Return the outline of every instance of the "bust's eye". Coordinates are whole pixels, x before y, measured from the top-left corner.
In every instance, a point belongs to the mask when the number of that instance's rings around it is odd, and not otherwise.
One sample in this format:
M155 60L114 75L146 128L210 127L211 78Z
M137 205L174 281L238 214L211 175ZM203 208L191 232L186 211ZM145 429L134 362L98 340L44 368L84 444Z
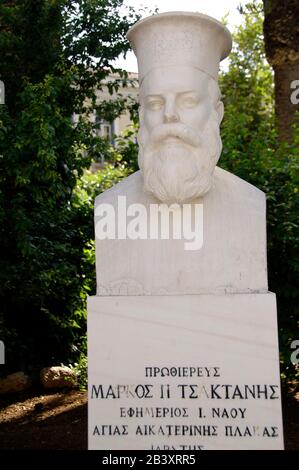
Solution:
M199 101L198 97L189 95L186 96L181 96L180 99L180 105L181 107L190 108L197 106L197 105L199 102Z
M159 110L164 106L164 101L162 99L154 98L153 99L149 99L146 104L146 107L152 111Z

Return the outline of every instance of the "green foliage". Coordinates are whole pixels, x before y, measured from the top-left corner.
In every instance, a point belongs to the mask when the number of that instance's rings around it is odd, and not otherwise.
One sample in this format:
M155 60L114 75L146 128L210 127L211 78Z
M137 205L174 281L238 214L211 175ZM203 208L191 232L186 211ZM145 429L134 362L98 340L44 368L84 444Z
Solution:
M62 45L60 39L63 21L62 10L65 0L54 0L50 1L40 0L23 0L19 1L7 0L2 0L0 6L0 46L1 56L0 75L6 86L6 103L11 113L18 112L18 94L28 82L35 83L42 81L45 75L51 71L59 59L62 51Z
M87 390L88 382L88 370L87 347L87 337L86 335L82 337L82 344L80 354L78 357L77 361L72 364L67 365L75 372L75 373L77 377L77 387L78 387L80 391L85 391Z
M94 201L96 196L108 189L117 183L132 172L132 169L127 167L127 165L121 160L113 164L106 162L101 170L95 173L91 173L90 171L85 171L83 175L78 182L73 197L75 207L78 203L78 207L82 205L87 210L92 210L91 214L93 214Z
M274 123L273 82L272 71L266 61L264 49L262 4L253 1L240 11L244 17L244 25L240 26L234 35L234 49L230 57L229 71L221 76L221 86L225 107L225 116L222 127L223 150L219 165L258 187L267 194L267 226L269 289L277 294L282 376L290 379L295 371L290 361L290 342L298 337L298 323L299 319L298 300L299 295L298 222L299 201L298 196L299 180L298 176L299 132L296 130L296 139L292 146L279 146Z
M81 354L78 361L74 364L73 369L75 372L77 376L77 381L78 387L80 391L85 391L87 390L88 378L88 364L87 357L85 354Z
M133 172L139 170L138 163L138 153L137 136L138 126L137 124L133 124L124 131L121 136L116 139L116 147L118 152L121 156L123 163L124 161Z
M129 49L124 33L137 18L132 9L123 9L123 0L50 0L21 0L17 2L6 0L0 4L0 78L6 85L6 104L0 106L0 244L1 248L0 267L0 336L6 346L7 367L1 370L28 369L56 363L73 361L82 351L86 326L85 296L94 292L95 277L93 259L93 223L92 206L86 203L83 187L88 176L83 177L80 190L77 182L93 159L103 155L112 162L121 159L106 142L97 136L95 129L98 123L91 122L88 116L91 109L97 108L99 119L111 119L121 112L127 104L123 99L101 104L96 101L96 89L101 89L103 81L114 69L111 62ZM121 163L115 163L115 170L112 164L101 173L103 181L94 186L98 191L101 183L104 189L121 177ZM73 125L71 117L74 112L80 115L79 122ZM108 85L111 92L120 85L113 82ZM122 79L126 81L126 73L120 72Z
M273 97L273 78L271 69L265 59L263 36L263 18L261 9L253 4L248 4L247 8L243 10L244 22L233 35L233 50L229 57L229 71L221 75L220 82L225 109L225 114L222 126L223 151L220 162L222 166L230 171L236 172L241 177L248 176L253 159L261 160L260 152L272 148L276 141L276 136L273 127L274 114Z

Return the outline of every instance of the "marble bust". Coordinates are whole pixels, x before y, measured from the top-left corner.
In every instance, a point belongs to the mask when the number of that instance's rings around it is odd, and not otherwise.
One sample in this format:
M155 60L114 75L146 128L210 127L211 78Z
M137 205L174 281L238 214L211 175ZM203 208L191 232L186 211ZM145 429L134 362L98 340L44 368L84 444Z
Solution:
M96 239L97 295L172 295L181 294L267 292L265 194L245 181L216 166L221 153L222 147L219 127L223 116L223 105L218 84L219 62L228 55L231 49L231 37L229 31L219 22L201 13L168 12L146 18L133 25L127 36L138 59L140 94L140 128L138 136L139 152L138 159L140 170L96 198L95 209L95 224L101 219L101 207L113 206L118 225L120 221L118 200L125 195L127 207L141 204L147 211L154 205L180 207L186 204L202 207L203 221L203 238L200 250L184 250L184 240L175 238L170 239L138 237L133 239L124 236Z

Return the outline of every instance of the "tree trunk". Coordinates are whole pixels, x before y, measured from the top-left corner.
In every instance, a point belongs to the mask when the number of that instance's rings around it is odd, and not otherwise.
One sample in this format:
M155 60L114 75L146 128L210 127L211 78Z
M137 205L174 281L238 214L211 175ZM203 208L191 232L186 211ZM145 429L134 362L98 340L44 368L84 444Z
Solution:
M299 0L263 0L265 17L264 24L264 29L265 47L267 58L274 70L275 78L275 105L279 137L281 141L286 141L291 143L293 139L293 131L292 126L297 119L295 113L299 111L299 93L296 93L296 89L299 89Z

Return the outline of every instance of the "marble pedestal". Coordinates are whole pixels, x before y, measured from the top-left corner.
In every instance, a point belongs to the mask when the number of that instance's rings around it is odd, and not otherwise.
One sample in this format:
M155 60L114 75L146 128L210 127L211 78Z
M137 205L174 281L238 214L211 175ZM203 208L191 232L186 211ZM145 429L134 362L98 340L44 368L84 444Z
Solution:
M283 449L283 439L275 294L270 293L257 294L146 296L97 296L88 298L89 415L89 449L149 449L175 450L258 449Z

